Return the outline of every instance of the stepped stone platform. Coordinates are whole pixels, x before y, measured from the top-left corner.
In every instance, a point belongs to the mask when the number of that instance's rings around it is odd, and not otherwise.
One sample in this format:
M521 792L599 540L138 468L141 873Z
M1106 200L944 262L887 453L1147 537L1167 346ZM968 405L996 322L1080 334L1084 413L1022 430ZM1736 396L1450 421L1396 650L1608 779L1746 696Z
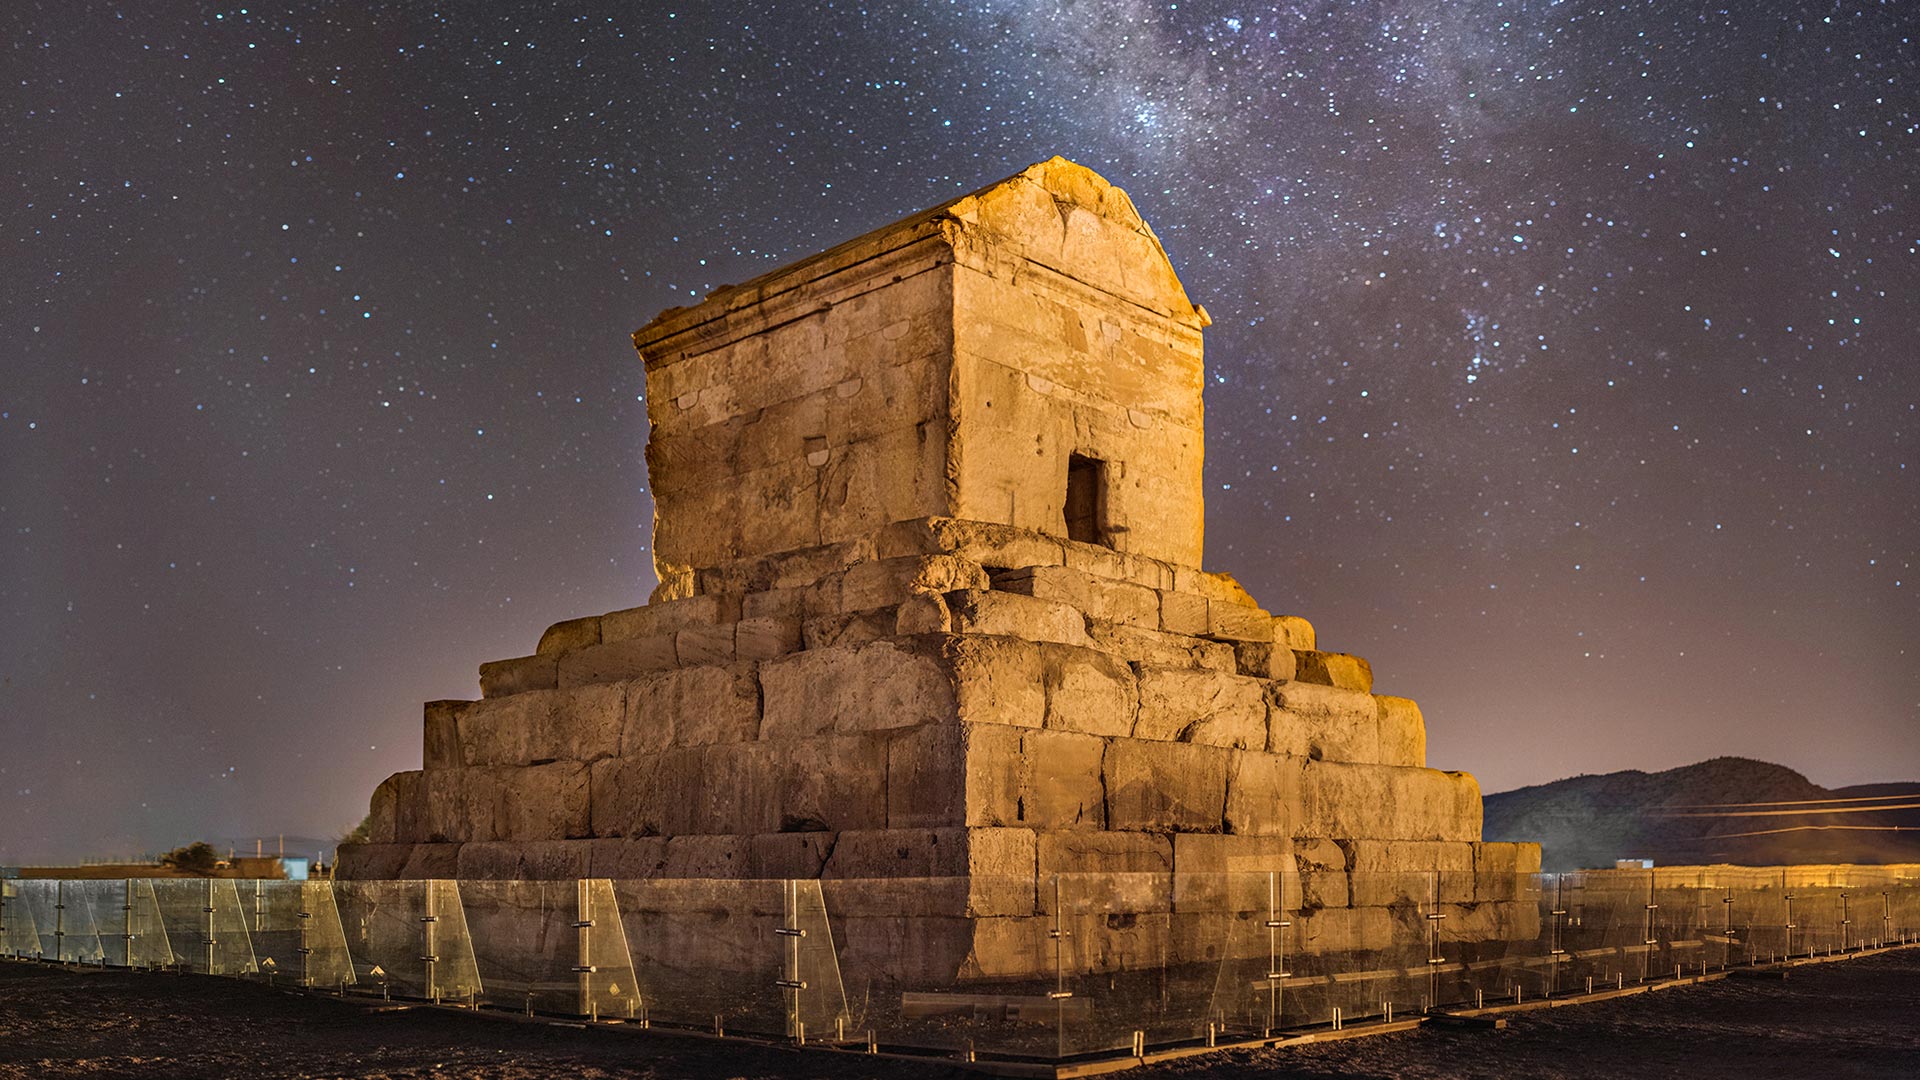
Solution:
M1169 874L1163 909L1179 905L1174 875L1279 871L1314 900L1312 940L1337 948L1424 931L1385 872L1444 875L1449 902L1484 906L1479 919L1538 920L1532 903L1514 900L1515 876L1539 869L1538 845L1481 843L1480 790L1470 775L1426 768L1424 719L1413 700L1377 693L1367 660L1322 648L1308 619L1266 610L1229 575L1202 570L1202 309L1189 301L1158 241L1122 190L1058 157L979 191L656 319L634 337L647 371L657 586L648 604L554 624L529 655L481 666L481 699L427 704L422 769L393 775L373 794L371 842L341 849L341 876L500 878L813 878L864 885L828 893L852 917L954 920L968 971L1015 971L981 943L1046 917L1054 874Z

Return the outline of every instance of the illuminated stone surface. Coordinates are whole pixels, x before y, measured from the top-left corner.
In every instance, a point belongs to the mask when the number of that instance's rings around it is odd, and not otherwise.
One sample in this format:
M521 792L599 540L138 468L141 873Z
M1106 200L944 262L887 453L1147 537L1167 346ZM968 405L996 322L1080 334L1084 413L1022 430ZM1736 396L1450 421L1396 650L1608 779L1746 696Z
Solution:
M343 877L425 871L485 876L898 878L887 889L829 893L852 917L935 920L951 946L921 950L974 975L1030 971L1032 919L1049 913L1053 874L1091 874L1074 887L1134 888L1137 875L1277 872L1319 904L1303 939L1316 948L1379 947L1410 933L1387 909L1413 898L1375 873L1439 874L1444 903L1513 899L1494 878L1538 865L1537 846L1480 844L1480 791L1470 776L1426 769L1424 721L1413 701L1376 694L1366 660L1323 649L1305 618L1271 615L1229 576L1202 571L1202 330L1207 324L1125 194L1083 168L1060 159L656 319L633 337L647 370L657 587L649 605L556 623L528 656L483 665L480 701L429 706L423 771L392 776L373 796L372 843L341 851ZM1227 901L1227 892L1196 879L1128 900L1142 913ZM1096 944L1118 964L1172 932L1149 921Z

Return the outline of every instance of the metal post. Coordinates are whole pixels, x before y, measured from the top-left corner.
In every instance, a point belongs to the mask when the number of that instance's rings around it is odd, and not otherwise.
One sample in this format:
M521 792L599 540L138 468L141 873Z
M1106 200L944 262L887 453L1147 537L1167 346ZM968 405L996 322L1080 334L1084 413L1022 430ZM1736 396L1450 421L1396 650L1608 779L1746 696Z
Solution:
M1053 898L1054 924L1048 935L1054 943L1056 978L1056 988L1047 995L1055 1004L1057 1053L1064 1058L1066 1042L1066 1009L1062 1003L1073 995L1065 985L1065 967L1064 944L1067 934L1063 923L1064 912L1061 900L1060 876L1055 874L1053 880Z
M597 1002L593 997L592 976L598 969L591 963L590 933L594 923L589 880L579 878L576 883L576 904L577 918L573 925L577 931L577 961L572 970L577 974L577 989L579 1001L579 1011L591 1020L597 1020Z
M1842 891L1839 897L1841 904L1840 934L1841 938L1840 947L1842 952L1848 951L1850 939L1849 929L1851 924L1848 892Z
M309 885L302 883L300 890L300 904L295 913L298 935L298 945L296 952L300 960L300 985L304 988L311 987L309 929L312 912L306 909Z
M205 924L203 937L204 947L204 965L203 973L214 974L214 954L216 941L213 927L215 907L214 900L214 886L212 878L207 878L205 888L205 902L204 906Z
M1883 945L1892 939L1890 905L1890 892L1882 891L1883 901L1883 931L1881 939Z
M1439 964L1443 963L1439 949L1439 923L1447 917L1439 910L1440 880L1440 873L1437 869L1434 874L1431 894L1433 910L1425 915L1429 925L1428 989L1427 1000L1430 1008L1438 1003L1437 981Z
M1786 922L1785 926L1786 940L1785 955L1789 957L1793 956L1793 948L1794 932L1796 925L1793 919L1792 907L1795 896L1791 892L1784 895L1786 914Z
M64 947L64 919L65 879L58 879L56 883L56 900L55 909L56 915L54 936L55 940L55 950L54 959L58 962L64 962L66 958Z
M434 1004L439 1004L436 974L437 955L436 950L436 936L437 919L435 882L431 879L423 882L426 890L424 901L424 914L420 917L423 928L423 944L421 958L424 969L426 997Z
M1269 871L1269 909L1265 927L1267 931L1269 948L1268 984L1269 992L1269 1013L1263 1036L1269 1035L1279 1024L1283 1003L1283 982L1290 974L1285 968L1285 949L1282 931L1292 924L1281 917L1284 907L1284 883L1278 872Z
M805 936L805 930L797 925L797 904L798 882L790 880L783 883L785 915L784 925L776 930L776 934L786 939L787 945L784 958L784 976L775 983L783 989L787 1004L787 1034L798 1043L804 1043L804 1027L801 1015L801 993L807 986L800 969L799 948L801 938Z
M123 930L121 935L123 942L123 956L126 967L132 968L131 942L136 938L132 928L132 913L134 906L134 879L123 879Z
M1552 924L1550 952L1550 974L1549 995L1558 992L1558 978L1566 951L1562 943L1561 934L1561 919L1568 914L1564 901L1564 874L1558 874L1556 878L1555 899L1551 911Z

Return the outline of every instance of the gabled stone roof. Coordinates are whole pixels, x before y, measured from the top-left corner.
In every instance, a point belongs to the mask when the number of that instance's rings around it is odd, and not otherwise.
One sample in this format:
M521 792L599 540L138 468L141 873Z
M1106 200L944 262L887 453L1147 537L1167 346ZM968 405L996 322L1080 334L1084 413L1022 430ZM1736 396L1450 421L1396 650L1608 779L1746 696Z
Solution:
M695 306L667 308L632 336L638 349L739 310L760 305L782 293L907 246L929 240L954 248L1016 255L1180 321L1204 328L1211 319L1188 299L1157 236L1139 214L1126 192L1083 166L1056 156L977 190L862 235L820 253L738 284L720 287ZM1076 211L1092 216L1076 221Z

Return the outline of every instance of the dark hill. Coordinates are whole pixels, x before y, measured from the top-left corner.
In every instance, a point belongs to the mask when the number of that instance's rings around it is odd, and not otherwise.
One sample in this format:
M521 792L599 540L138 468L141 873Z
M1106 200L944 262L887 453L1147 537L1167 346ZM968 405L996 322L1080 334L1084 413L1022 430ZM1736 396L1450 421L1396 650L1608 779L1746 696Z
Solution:
M1619 858L1651 858L1662 864L1716 862L1768 865L1795 863L1920 861L1920 810L1878 810L1874 806L1920 802L1920 783L1873 784L1829 791L1784 766L1728 756L1652 774L1636 770L1577 777L1485 796L1485 836L1489 840L1536 840L1542 843L1544 868L1551 871L1610 865ZM1916 794L1912 800L1884 797Z

